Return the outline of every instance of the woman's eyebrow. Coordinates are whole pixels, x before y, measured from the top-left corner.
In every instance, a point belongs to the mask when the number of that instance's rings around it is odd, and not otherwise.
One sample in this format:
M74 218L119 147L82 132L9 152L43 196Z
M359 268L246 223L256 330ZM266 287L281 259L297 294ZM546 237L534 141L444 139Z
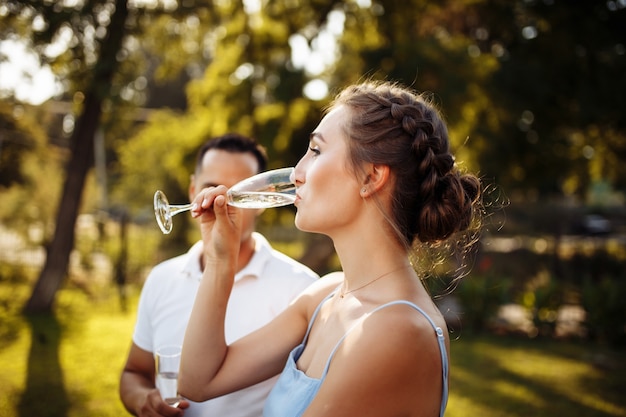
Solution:
M310 139L312 140L316 139L320 141L325 143L326 142L322 134L318 132L314 132L310 134Z

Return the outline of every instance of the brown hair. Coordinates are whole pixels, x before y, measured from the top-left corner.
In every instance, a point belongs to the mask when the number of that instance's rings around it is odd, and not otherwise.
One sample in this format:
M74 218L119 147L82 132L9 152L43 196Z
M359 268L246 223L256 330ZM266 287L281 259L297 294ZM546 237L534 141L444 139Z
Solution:
M205 154L210 150L214 149L226 151L232 153L249 153L253 155L257 161L257 172L264 172L267 168L268 158L265 148L258 143L254 138L245 136L237 133L227 133L220 136L212 138L206 141L197 152L196 159L195 173L198 174L202 168L202 162Z
M352 167L357 171L363 162L388 165L395 178L391 214L388 218L400 241L407 247L412 247L416 239L428 243L440 242L455 233L467 229L476 211L474 207L480 198L481 188L479 179L474 175L460 173L450 152L447 128L438 110L426 97L394 83L370 81L348 87L339 94L331 104L331 108L344 105L349 109L351 118L343 125L349 140L349 150Z

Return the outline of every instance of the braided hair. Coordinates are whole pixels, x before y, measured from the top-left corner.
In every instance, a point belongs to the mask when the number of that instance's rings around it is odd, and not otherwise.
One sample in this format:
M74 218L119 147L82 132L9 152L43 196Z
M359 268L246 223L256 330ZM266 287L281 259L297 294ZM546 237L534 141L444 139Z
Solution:
M457 232L467 230L476 211L474 207L482 193L479 179L474 174L461 174L455 165L454 157L450 152L447 128L437 108L425 97L394 83L370 81L348 87L337 96L329 108L344 105L349 109L351 116L344 126L349 142L349 152L352 166L355 170L364 162L388 165L395 178L391 209L389 220L402 244L411 247L416 239L425 243L441 242Z

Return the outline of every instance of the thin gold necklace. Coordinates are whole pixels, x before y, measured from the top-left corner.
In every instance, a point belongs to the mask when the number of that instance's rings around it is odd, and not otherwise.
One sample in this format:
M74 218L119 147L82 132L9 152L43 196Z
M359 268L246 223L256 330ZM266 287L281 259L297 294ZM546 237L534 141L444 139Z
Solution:
M379 276L370 281L363 285L349 291L341 291L339 295L342 299L348 294L354 292L363 288L370 285L371 284L382 278L400 270L404 269L409 267L411 265L404 265L404 266L394 269Z

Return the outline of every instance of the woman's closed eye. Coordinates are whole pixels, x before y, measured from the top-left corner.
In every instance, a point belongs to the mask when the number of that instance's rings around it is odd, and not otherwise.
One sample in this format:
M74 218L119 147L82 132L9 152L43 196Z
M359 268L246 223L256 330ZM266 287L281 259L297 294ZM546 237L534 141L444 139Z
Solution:
M321 153L318 147L316 146L309 146L308 150L317 156Z

